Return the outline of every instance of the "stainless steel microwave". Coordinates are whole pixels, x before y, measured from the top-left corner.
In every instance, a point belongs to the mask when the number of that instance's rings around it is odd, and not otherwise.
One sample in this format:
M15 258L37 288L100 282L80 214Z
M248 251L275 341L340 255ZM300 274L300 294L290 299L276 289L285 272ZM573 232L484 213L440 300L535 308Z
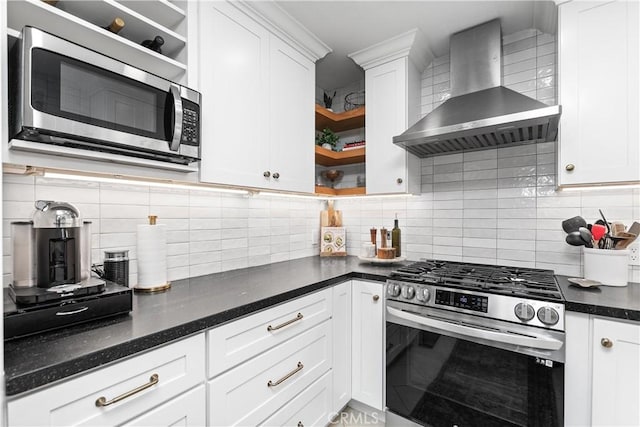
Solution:
M10 126L10 145L11 149L53 153L127 163L149 164L183 171L180 166L188 166L200 159L201 138L200 131L200 113L201 95L195 91L35 28L24 27L21 38L11 51L9 68L10 90L9 114Z

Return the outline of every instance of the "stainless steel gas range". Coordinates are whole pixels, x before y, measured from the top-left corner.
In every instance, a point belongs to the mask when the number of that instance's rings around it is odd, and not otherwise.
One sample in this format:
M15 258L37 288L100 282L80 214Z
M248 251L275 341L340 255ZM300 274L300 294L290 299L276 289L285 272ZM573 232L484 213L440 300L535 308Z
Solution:
M552 271L432 260L425 260L401 268L391 274L386 285L386 404L388 412L423 425L436 426L561 426L563 422L564 362L564 301Z

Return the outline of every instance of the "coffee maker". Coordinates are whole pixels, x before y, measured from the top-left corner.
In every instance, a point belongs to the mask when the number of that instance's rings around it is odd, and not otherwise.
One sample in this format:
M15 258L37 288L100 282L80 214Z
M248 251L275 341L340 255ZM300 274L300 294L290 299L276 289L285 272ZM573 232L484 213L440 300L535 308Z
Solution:
M4 289L4 339L8 340L102 318L129 313L132 309L132 289L91 275L91 223L82 219L77 209L70 203L40 200L35 203L35 210L31 221L12 222L13 258L13 280L9 287Z
M93 294L101 292L105 289L105 281L91 276L91 223L82 220L79 211L70 203L40 200L35 203L36 208L31 221L16 222L12 223L13 243L13 281L10 294L14 302L22 304L32 304L60 299L72 296Z

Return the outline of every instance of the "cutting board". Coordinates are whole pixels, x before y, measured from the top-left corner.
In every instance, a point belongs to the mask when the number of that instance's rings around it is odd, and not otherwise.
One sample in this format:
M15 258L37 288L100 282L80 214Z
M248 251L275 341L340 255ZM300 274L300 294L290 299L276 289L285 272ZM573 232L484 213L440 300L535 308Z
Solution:
M328 200L328 209L321 211L320 220L320 227L342 227L342 212L334 210L334 203L332 200Z

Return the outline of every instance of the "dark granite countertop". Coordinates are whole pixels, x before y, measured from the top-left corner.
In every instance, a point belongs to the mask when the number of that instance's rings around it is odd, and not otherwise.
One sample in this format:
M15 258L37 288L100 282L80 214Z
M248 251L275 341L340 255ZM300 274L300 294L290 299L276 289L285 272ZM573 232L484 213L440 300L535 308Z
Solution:
M568 276L556 276L565 300L565 309L568 311L579 312L627 320L640 321L640 284L636 283L631 283L624 287L620 287L602 286L590 288L584 288L574 285L567 281Z
M397 265L382 265L362 264L356 257L334 258L310 257L176 281L170 290L164 293L151 295L133 295L133 310L130 314L92 322L4 343L6 394L12 396L83 372L236 319L317 290L354 278L383 281ZM566 301L567 310L640 321L640 284L632 284L623 288L604 287L585 290L571 286L564 276L557 276Z
M117 360L122 358L253 313L288 300L352 278L359 278L383 281L396 265L383 265L361 264L356 257L334 258L309 257L300 259L176 281L168 292L153 295L135 294L133 298L133 311L129 314L6 342L4 346L5 357L6 395L12 396Z

